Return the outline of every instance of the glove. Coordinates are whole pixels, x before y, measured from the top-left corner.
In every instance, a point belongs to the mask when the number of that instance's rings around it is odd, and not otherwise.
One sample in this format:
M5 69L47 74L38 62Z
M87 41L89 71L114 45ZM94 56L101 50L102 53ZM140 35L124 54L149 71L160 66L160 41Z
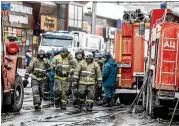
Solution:
M97 84L98 87L100 88L102 85L102 81L98 81Z
M26 73L24 78L26 79L24 80L28 80L29 76L30 75Z
M49 72L52 70L49 68L47 68L46 71Z
M77 82L73 82L73 88L77 88L78 87L78 83Z
M71 70L70 73L70 75L73 75L74 74L74 70Z
M50 78L50 74L48 73L46 73L46 77L49 78Z
M69 89L66 93L67 97L68 96L72 94L72 91Z
M78 83L79 82L79 78L77 78L73 77L73 82L77 82Z

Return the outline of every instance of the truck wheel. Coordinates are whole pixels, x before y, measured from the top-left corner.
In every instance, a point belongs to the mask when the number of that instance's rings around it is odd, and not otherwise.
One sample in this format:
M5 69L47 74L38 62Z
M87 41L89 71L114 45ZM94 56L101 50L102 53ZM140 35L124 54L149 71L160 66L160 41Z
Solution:
M14 91L12 98L12 102L11 106L12 104L11 108L12 106L12 111L15 112L19 112L22 107L24 96L24 88L22 80L23 79L19 76L21 75L16 74L16 78L15 82Z

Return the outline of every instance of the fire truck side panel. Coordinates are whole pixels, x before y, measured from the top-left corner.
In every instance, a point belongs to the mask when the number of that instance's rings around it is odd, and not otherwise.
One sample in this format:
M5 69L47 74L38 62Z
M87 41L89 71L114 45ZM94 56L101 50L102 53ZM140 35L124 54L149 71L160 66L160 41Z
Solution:
M132 25L128 23L123 23L122 26L122 62L120 63L125 64L127 63L132 64L132 57L133 50L132 49L133 46L132 39L133 41L132 36ZM132 86L131 84L134 82L133 77L132 65L131 66L131 67L124 68L120 68L122 69L121 72L121 85L119 85L123 88L131 88Z
M121 62L122 58L122 35L120 31L116 31L115 34L115 48L114 46L115 50L115 58L116 62ZM121 83L121 68L118 68L118 77L117 75L118 79L118 83L117 86L119 87Z
M176 84L176 90L178 90L178 84L179 76L175 75L178 73L179 65L179 61L178 63L179 57L179 50L178 52L179 45L179 41L177 40L177 36L179 33L179 25L174 23L163 23L162 25L162 29L161 29L159 45L157 61L158 61L157 72L156 77L157 75L156 83L155 87L158 89L173 90L173 84ZM169 86L161 86L161 82L163 84L171 85ZM177 61L177 66L176 64Z
M132 42L132 38L130 36L124 37L126 36L123 36L122 43L122 62L120 63L124 64L129 63L131 64L132 62L132 45L133 47ZM121 86L127 88L131 88L131 84L133 80L133 75L132 66L127 68L122 68L122 72L121 75L122 73L121 82Z
M120 41L120 36L121 36L118 32L117 30L115 33L115 40L116 40L114 44L115 54L114 56L116 57L114 57L117 62L119 61L119 57L120 53L119 55L120 49L120 45L119 47Z
M133 73L144 73L144 48L145 50L144 45L144 41L141 36L140 36L138 32L139 28L140 27L134 27L133 30L133 50L132 48L133 52L133 60L132 65L133 69Z
M132 25L128 23L123 23L122 26L122 36L132 36Z

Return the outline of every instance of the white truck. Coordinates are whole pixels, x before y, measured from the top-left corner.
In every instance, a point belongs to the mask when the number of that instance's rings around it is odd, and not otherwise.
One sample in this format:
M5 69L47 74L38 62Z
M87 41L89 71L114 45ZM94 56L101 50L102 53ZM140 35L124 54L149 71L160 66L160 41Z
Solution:
M77 40L77 43L78 47L84 50L95 50L104 51L105 48L104 39L102 36L99 36L85 33L85 32L72 31L71 33L74 35Z
M59 51L62 47L66 47L72 54L74 57L75 55L75 51L80 48L81 49L85 49L83 50L88 51L95 50L104 51L104 46L105 48L104 42L104 38L100 36L88 34L84 32L79 32L57 31L51 31L47 32L42 35L41 34L41 39L39 47L39 51L41 49L45 51L45 52L50 51Z
M73 55L75 55L75 51L76 51L78 47L77 46L77 41L74 36L70 32L66 31L48 31L50 32L45 32L42 36L41 34L41 39L39 47L39 51L41 49L45 51L45 52L50 51L59 51L62 47L66 47Z

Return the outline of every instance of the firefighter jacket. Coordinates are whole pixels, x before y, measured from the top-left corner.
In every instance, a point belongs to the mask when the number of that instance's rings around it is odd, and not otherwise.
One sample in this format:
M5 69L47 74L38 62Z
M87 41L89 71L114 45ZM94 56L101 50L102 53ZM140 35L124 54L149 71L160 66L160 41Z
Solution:
M46 58L42 59L37 58L33 58L28 67L26 71L27 74L31 74L32 73L31 79L32 77L32 79L41 80L46 79L46 73L47 75L46 70L46 69L50 68L50 65L47 59Z
M86 60L84 60L80 62L75 70L74 77L75 78L79 79L79 83L82 84L88 85L92 85L97 83L97 81L101 81L102 80L100 67L99 67L98 63L94 61L91 63L87 63Z
M104 61L101 59L102 60L98 59L97 62L99 65L102 72L104 65Z
M60 54L56 56L53 58L52 65L52 67L55 68L56 71L55 76L54 78L57 79L64 81L69 77L70 77L70 72L72 68L73 70L76 66L75 65L71 63L73 59L73 58L72 54L67 54L69 55L65 58L62 58Z
M74 73L76 68L79 63L83 61L83 59L81 60L73 59L71 63L71 65L72 63L74 67L72 68L70 73L71 73L72 76L74 76Z

